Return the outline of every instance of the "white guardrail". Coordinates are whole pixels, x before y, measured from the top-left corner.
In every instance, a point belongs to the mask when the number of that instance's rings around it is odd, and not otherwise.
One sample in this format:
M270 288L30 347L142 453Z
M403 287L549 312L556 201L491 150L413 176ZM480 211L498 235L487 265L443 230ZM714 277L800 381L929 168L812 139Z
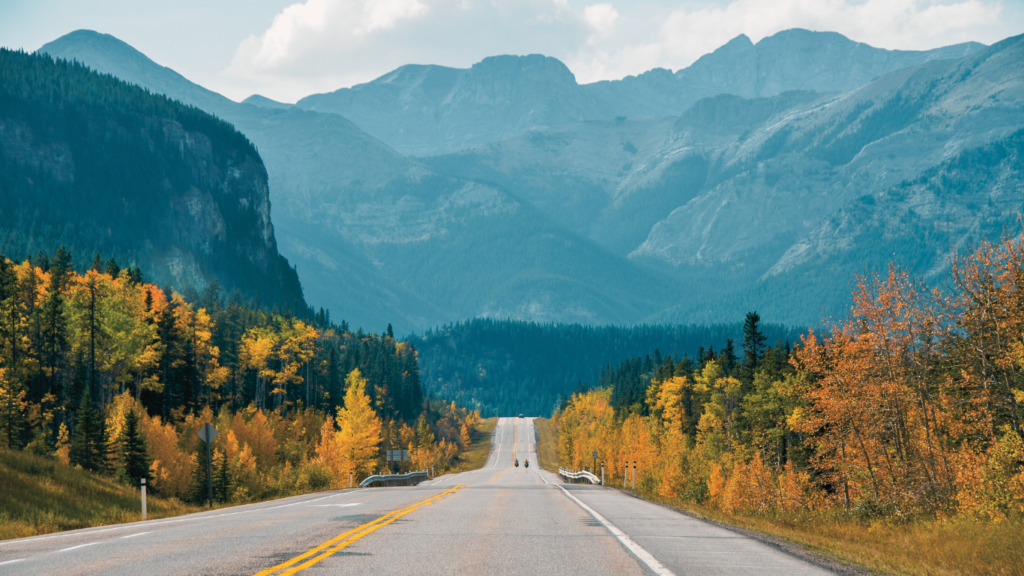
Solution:
M413 486L429 478L429 470L422 470L403 474L386 474L369 476L358 485L361 487L368 487L375 484L383 486Z
M585 481L594 484L601 485L601 479L592 473L584 470L580 471L572 471L563 468L559 468L559 475L568 482L575 483L580 483Z

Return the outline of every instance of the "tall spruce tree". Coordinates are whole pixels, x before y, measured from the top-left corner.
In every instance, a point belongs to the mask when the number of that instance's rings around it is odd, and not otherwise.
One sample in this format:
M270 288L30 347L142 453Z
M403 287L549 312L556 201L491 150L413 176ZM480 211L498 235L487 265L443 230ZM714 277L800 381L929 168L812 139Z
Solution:
M86 386L83 392L76 418L76 423L70 453L70 460L72 464L78 465L87 470L101 471L106 467L105 459L106 449L105 434L102 417L92 402L90 387Z
M744 365L749 371L753 372L764 355L766 338L760 331L760 315L755 311L747 312L743 327L744 341L743 339L744 357Z
M124 482L130 485L137 485L142 478L148 478L151 464L151 460L148 454L146 439L140 428L139 417L133 408L126 414L125 425L120 438L120 448L118 472L118 477Z
M207 476L208 472L207 461L207 448L203 442L198 442L196 450L192 459L192 465L191 480L188 488L187 497L188 501L195 504L202 504L208 500L208 493Z
M232 480L230 470L230 466L226 452L222 452L216 460L214 467L213 488L214 499L219 502L226 502L230 500L231 496Z

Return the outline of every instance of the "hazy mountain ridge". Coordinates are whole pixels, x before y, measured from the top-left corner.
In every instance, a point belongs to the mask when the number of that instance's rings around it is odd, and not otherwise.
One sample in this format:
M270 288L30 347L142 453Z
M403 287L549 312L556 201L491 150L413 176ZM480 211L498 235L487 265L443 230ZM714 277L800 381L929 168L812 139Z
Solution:
M419 65L403 66L371 82L301 99L296 105L301 108L344 115L371 134L405 154L427 156L461 151L501 140L530 129L623 117L679 115L700 99L725 93L751 98L777 95L792 90L835 92L856 88L883 74L938 59L960 58L985 47L978 43L968 43L926 51L888 51L852 41L836 33L787 30L753 44L744 34L686 68L675 72L657 69L621 80L580 85L565 65L552 58L538 55L489 57L467 69Z
M99 70L137 83L150 82L172 97L197 106L206 106L245 133L259 148L268 168L281 250L298 266L310 303L331 308L336 317L348 318L355 326L392 322L398 330L424 329L450 319L486 315L524 315L530 318L598 323L634 321L671 304L670 279L642 269L553 223L542 213L494 187L435 174L430 168L400 155L341 116L302 110L296 107L274 108L235 103L200 87L149 60L113 37L82 30L46 45L39 50L61 57L74 57ZM646 286L637 291L632 287L635 278L645 278Z
M747 308L771 309L774 320L809 324L834 311L848 289L845 278L822 274L814 292L794 290L790 268L779 267L829 215L862 196L875 194L917 176L961 151L1002 138L1021 126L1021 57L1017 38L987 48L970 43L924 52L882 51L835 34L794 30L753 43L742 36L675 75L663 69L615 82L579 86L563 63L542 56L489 58L467 70L430 66L404 66L371 83L308 98L293 107L254 97L238 105L170 73L160 77L170 96L209 106L258 144L269 169L282 251L298 265L310 299L359 324L392 320L401 331L474 315L595 324L649 321L714 321ZM69 36L42 49L80 56L103 71L128 75L137 71L100 51L83 51L79 41ZM482 145L442 156L410 158L361 129L376 126L418 152ZM624 117L613 106L647 106L644 113L681 106L672 116ZM143 81L166 71L151 62ZM788 87L844 92L780 91ZM738 94L697 95L732 90Z

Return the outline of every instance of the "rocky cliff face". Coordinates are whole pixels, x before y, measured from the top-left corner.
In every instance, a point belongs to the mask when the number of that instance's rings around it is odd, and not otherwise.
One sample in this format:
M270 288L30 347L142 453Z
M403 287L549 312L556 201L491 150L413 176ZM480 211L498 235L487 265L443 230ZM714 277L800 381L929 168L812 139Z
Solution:
M2 252L12 259L35 255L38 250L51 254L64 244L81 263L90 262L95 252L141 268L150 280L184 291L202 291L215 281L228 291L238 290L248 298L258 297L265 304L304 312L305 306L296 274L278 253L271 217L267 173L253 146L225 122L74 64L56 63L48 57L0 50L0 198L3 216Z

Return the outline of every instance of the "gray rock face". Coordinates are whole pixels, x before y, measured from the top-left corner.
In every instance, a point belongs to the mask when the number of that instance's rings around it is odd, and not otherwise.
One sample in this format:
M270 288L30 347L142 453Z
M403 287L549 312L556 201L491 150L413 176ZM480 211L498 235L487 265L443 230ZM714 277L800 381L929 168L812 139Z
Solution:
M303 312L306 307L297 275L280 255L271 218L267 171L254 146L225 122L80 67L54 63L52 59L1 50L0 65L5 77L0 84L0 203L0 252L17 259L41 251L51 255L63 244L81 265L97 253L116 259L123 266L140 266L149 281L184 292L201 292L215 282L229 292L237 290L246 297L283 309Z

